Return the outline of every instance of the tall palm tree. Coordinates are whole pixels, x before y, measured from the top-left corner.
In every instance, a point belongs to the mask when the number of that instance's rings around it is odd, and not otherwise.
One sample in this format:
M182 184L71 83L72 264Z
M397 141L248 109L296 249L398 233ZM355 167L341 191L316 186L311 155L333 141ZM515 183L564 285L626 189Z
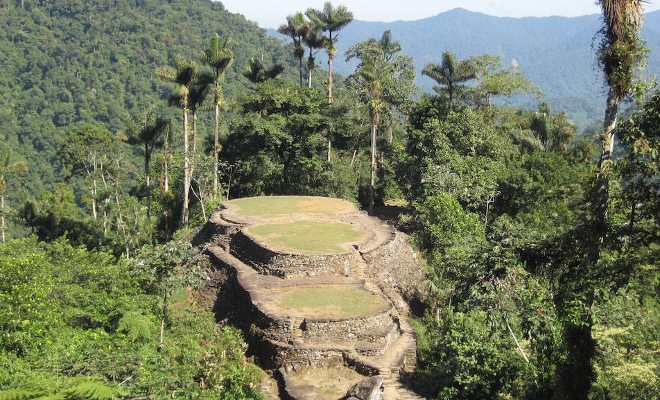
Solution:
M306 14L315 24L319 26L322 31L328 32L328 36L325 41L325 47L327 51L328 57L328 103L332 105L333 99L333 61L336 55L336 44L338 36L338 32L353 21L353 14L343 5L336 8L329 2L325 2L322 10L308 9Z
M355 72L347 80L349 87L354 89L368 106L370 117L371 156L370 197L369 209L371 213L374 207L376 174L378 167L376 149L377 129L382 113L387 111L392 107L399 107L407 102L415 90L414 81L414 68L411 57L400 55L393 57L401 48L397 43L391 41L391 33L386 31L380 40L370 39L352 46L346 53L346 61L356 58L361 60Z
M151 158L156 147L163 144L163 135L169 127L170 120L157 116L153 109L149 109L144 114L139 122L130 117L125 119L124 122L127 126L124 132L129 143L144 145L144 163L145 185L147 196L147 218L151 218L151 203L152 191L150 174L151 172Z
M6 239L5 235L6 227L6 221L5 216L6 212L5 197L5 193L7 186L7 178L11 175L27 171L27 164L24 162L11 162L11 151L5 150L0 153L0 234L1 242L5 243Z
M642 0L599 0L603 14L603 26L601 30L602 39L599 50L599 59L609 88L601 140L601 154L598 167L598 173L594 196L596 230L595 259L598 259L598 249L603 242L606 232L607 206L609 195L609 174L611 167L611 157L614 147L614 132L617 122L620 103L630 94L636 68L641 62L645 55L645 49L639 33L643 19Z
M387 109L387 104L385 99L384 84L380 78L386 75L389 71L389 64L378 63L376 60L368 60L358 71L360 77L363 81L363 91L364 95L368 100L368 104L370 115L370 132L371 144L370 148L371 156L370 181L370 194L369 213L373 212L375 193L375 181L377 169L377 162L376 157L377 151L376 147L377 141L377 129L379 122L381 113Z
M312 77L313 71L316 67L315 58L319 50L325 46L325 39L321 33L319 26L312 21L308 21L308 25L303 40L308 49L308 58L307 62L308 74L308 88L312 88Z
M192 154L196 153L199 134L197 121L198 119L198 111L202 108L210 92L210 86L214 80L213 74L205 71L198 71L194 78L193 82L190 86L189 97L189 101L192 123L191 127L192 129ZM179 99L174 95L173 99L175 102Z
M276 64L270 67L265 66L262 61L252 58L242 73L247 79L253 83L260 83L270 79L274 79L278 77L283 73L284 67L280 64Z
M377 167L376 151L377 131L381 113L388 108L387 93L387 80L391 78L392 72L392 65L387 61L380 45L374 38L353 46L347 53L347 61L356 58L360 59L360 63L357 68L355 73L349 77L351 83L354 82L362 100L366 102L369 110L370 118L370 150L371 154L369 212L373 212L375 195L375 186Z
M432 63L426 65L421 73L431 78L441 85L445 85L449 98L449 110L452 111L453 100L458 84L477 78L477 71L473 64L466 60L458 61L450 51L445 51L442 56L442 62L440 65Z
M174 67L170 66L163 67L156 69L156 75L165 80L174 83L177 87L177 92L172 95L170 99L170 103L180 108L182 112L183 135L184 139L183 160L183 198L181 222L184 227L188 224L189 196L191 179L190 168L189 141L189 120L188 116L190 105L190 91L191 87L194 83L197 72L197 67L195 63L190 60L177 57L174 61Z
M304 39L307 29L307 22L303 13L299 12L294 14L287 16L287 23L282 25L278 28L278 32L292 38L294 45L294 55L299 61L299 76L300 86L303 87L303 59L305 54L304 43Z
M214 175L213 190L214 196L218 196L219 180L219 156L220 150L219 137L220 115L220 108L224 105L224 100L221 86L224 81L226 72L231 66L234 60L234 54L230 47L230 39L223 39L217 34L211 40L210 44L203 54L202 61L213 69L214 74L214 78L213 82L214 86L214 98L213 102L214 108Z

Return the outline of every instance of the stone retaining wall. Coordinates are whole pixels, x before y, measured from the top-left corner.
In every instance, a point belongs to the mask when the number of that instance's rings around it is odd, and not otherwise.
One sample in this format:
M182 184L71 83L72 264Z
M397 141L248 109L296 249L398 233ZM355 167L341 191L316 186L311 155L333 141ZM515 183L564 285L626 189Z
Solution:
M414 301L425 297L425 291L422 284L425 277L424 270L419 267L419 261L417 256L407 241L407 237L400 233L395 233L390 240L379 247L370 251L361 253L364 260L367 264L370 271L395 292L401 294L406 302Z
M270 315L256 307L259 315L254 324L259 330L261 335L275 341L290 343L301 340L308 342L349 342L363 339L367 342L377 343L383 341L373 340L366 340L364 333L371 330L386 331L388 327L392 327L394 323L389 311L367 316L360 316L342 319L334 319L318 320L289 317L281 317Z
M349 341L357 339L359 333L371 330L380 330L393 324L393 320L390 314L391 310L390 311L369 316L340 319L331 319L321 320L305 319L301 326L305 340L336 340Z
M262 274L271 275L286 279L325 275L341 275L348 276L353 272L354 266L361 262L359 254L354 251L340 254L314 255L284 254L271 250L241 230L234 235L230 245L232 251L237 257L250 262Z
M191 243L195 247L208 243L217 244L224 248L228 246L231 238L238 232L241 227L242 226L229 223L221 219L217 214L213 214L211 218L202 227L196 235L192 238Z

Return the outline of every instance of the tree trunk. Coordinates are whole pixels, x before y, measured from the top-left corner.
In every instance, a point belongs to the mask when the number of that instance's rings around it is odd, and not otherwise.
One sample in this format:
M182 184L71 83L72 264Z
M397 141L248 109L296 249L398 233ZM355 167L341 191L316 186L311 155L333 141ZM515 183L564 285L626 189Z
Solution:
M303 79L304 81L303 64L303 57L299 57L299 72L300 86L302 87L304 86Z
M164 152L163 173L164 177L163 178L163 192L165 193L169 193L169 145L166 137L166 139L164 145Z
M595 342L591 334L592 324L590 316L586 316L586 321L575 324L569 323L564 328L564 332L565 342L569 351L569 357L565 365L560 369L558 389L560 398L571 400L584 400L588 399L591 386L595 376L591 360L593 359L595 352Z
M213 191L214 197L217 197L219 188L219 176L218 172L219 164L219 103L218 105L219 99L217 95L216 96L214 110L215 121L214 130L214 174ZM217 92L217 83L216 85L216 94Z
M369 211L370 214L373 213L374 204L375 188L375 182L377 165L376 158L376 149L377 127L379 118L378 113L375 109L371 109L371 155L370 188Z
M191 184L192 178L194 174L194 166L196 157L197 145L197 139L198 141L197 132L197 112L195 109L192 113L192 145L191 154L189 158L189 187Z
M453 86L451 82L449 82L448 85L449 103L449 112L451 112L453 107Z
M6 242L5 232L6 228L5 215L5 201L4 190L0 195L0 223L1 239L2 243Z
M333 61L334 55L329 54L328 61L328 66L329 70L328 75L328 103L331 104L333 103Z
M196 151L197 147L197 139L198 141L197 132L197 110L193 110L195 111L192 111L192 151L193 155Z
M159 343L158 350L160 351L164 346L164 337L165 323L167 312L167 292L165 291L163 298L163 303L160 328Z
M151 151L145 142L145 163L144 167L145 171L145 179L147 199L147 216L149 220L151 216L151 188L150 169L151 155Z
M601 154L598 166L598 174L596 180L596 186L594 190L594 217L595 222L594 231L594 235L595 242L593 246L592 263L596 263L599 257L600 249L604 241L607 231L608 202L609 198L609 176L612 167L611 162L612 153L614 148L614 131L616 127L620 100L610 89L608 96L604 122L603 133L601 139Z
M188 108L183 108L183 120L184 142L183 172L183 200L181 221L183 226L187 226L188 222L189 193L190 185L189 156L189 141L188 118Z
M93 219L96 220L98 215L97 214L96 200L97 186L96 180L94 177L93 181L92 190L92 211Z
M526 362L527 364L531 364L528 358L524 352L508 321L509 320L505 318L505 320L506 326L509 332L513 339L518 351L523 358Z
M193 186L191 186L191 191L197 198L201 206L201 213L205 223L206 222L209 221L208 220L205 209L204 198L204 194L203 189L198 180L197 182L198 184L199 194L196 192Z
M314 68L314 60L312 52L312 48L309 48L308 65L308 88L312 88L312 72Z

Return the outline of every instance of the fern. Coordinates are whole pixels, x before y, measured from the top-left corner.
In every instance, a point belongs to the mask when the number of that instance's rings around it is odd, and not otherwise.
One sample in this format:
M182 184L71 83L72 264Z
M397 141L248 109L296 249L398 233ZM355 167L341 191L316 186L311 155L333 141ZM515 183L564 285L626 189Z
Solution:
M114 400L119 394L119 390L108 385L98 380L86 379L67 389L62 392L64 400Z
M146 341L153 337L155 330L155 324L149 317L137 312L126 312L119 321L117 331L125 333L131 342Z
M58 394L60 393L56 394L50 394L45 396L39 397L36 399L34 400L66 400L63 394Z
M20 389L9 389L11 390L0 391L0 400L28 400L40 398L45 393L41 392L36 392L32 390Z

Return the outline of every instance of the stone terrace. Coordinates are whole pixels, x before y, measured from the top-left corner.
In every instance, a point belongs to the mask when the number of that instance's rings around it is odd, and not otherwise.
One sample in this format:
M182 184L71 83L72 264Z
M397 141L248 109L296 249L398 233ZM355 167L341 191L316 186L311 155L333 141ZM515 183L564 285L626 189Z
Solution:
M342 200L318 197L266 197L243 199L223 203L192 241L210 261L214 271L226 277L225 291L220 290L215 304L232 304L233 313L232 322L243 328L250 344L250 350L264 368L274 371L278 379L278 386L264 387L266 393L274 399L340 399L345 397L348 388L370 377L377 377L386 400L420 398L403 386L403 378L414 370L416 362L416 336L407 321L410 302L422 298L420 290L424 274L405 236L390 226L358 210L350 203ZM280 223L283 228L305 223L305 228L318 226L318 237L300 240L299 248L283 250L266 237L252 234L249 228ZM315 247L328 233L324 223L342 223L359 233L334 252L318 252ZM277 240L288 232L278 232L275 225L267 228Z

